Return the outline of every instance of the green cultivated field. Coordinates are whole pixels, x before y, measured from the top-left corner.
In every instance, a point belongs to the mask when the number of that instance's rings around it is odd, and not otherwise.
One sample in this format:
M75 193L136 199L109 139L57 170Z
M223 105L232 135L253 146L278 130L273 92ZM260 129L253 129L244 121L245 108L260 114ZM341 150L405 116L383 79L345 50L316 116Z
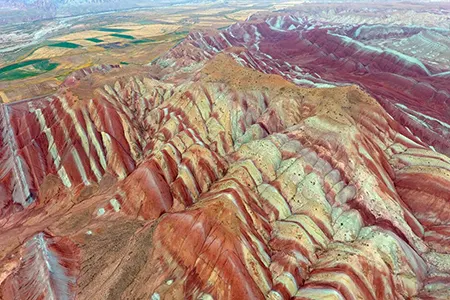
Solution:
M57 43L48 45L51 47L69 48L74 49L72 48L77 48L82 47L79 45L74 43L68 42L61 42Z
M156 42L156 40L152 39L138 39L140 40L135 40L130 43L136 44L139 44L151 42Z
M121 33L124 32L129 31L128 29L112 28L101 28L99 29L98 30L98 31L109 32Z
M87 41L90 41L96 43L102 42L104 41L98 38L86 38Z
M131 35L119 34L112 34L110 35L116 37L120 38L133 40L136 38L132 36Z
M21 79L34 76L39 75L52 70L56 68L60 64L56 63L52 63L47 59L35 59L13 64L0 68L0 81L8 81L12 80Z

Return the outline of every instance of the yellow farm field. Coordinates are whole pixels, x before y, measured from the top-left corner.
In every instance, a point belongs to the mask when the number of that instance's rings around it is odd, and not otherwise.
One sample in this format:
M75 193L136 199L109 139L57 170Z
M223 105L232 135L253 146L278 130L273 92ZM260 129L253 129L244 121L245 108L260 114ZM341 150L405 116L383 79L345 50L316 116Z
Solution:
M117 34L130 35L136 38L152 37L157 36L164 35L175 31L181 27L177 25L163 24L157 24L143 25L130 23L126 23L122 24L114 24L104 28L117 29L124 29L129 30L124 32L110 32L106 31L90 30L73 33L58 37L52 38L53 41L57 41L74 42L80 44L78 41L83 41L81 45L86 46L90 45L84 41L88 38L98 38L106 42L118 41L122 39L110 35Z
M215 15L226 12L230 12L231 11L230 8L219 8L215 9L201 9L195 10L188 13L195 15Z
M199 26L209 26L217 28L220 27L227 25L233 24L234 22L233 20L227 19L228 18L217 16L219 17L202 17L198 19L198 22L197 22L193 25L194 27Z
M111 34L111 32L107 32L92 30L88 30L86 31L82 31L73 33L58 37L54 38L52 38L52 40L59 41L72 41L84 39L89 38L100 38L104 36L107 36Z
M63 56L71 54L71 55L79 53L84 52L84 50L78 48L74 49L66 48L55 47L45 46L40 48L35 51L29 56L28 55L27 59L46 59L56 57Z
M163 35L168 34L175 31L181 27L179 25L161 24L139 25L141 24L114 24L105 28L118 29L124 29L129 30L120 34L130 35L137 38L151 37Z
M229 14L227 14L227 17L238 21L242 21L246 20L248 16L257 12L261 10L243 10Z
M188 15L178 14L172 14L162 17L158 17L152 18L153 20L158 21L169 22L173 23L177 23L185 19L189 18L189 16Z

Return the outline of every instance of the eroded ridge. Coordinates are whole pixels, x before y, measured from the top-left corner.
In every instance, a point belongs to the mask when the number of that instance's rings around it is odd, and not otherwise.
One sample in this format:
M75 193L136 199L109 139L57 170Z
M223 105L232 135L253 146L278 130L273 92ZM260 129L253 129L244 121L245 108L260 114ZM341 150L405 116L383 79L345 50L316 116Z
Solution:
M277 75L269 75L240 66L227 54L217 54L208 61L192 68L193 74L180 76L164 81L142 75L92 78L97 83L90 95L83 87L83 80L61 90L52 97L7 106L10 125L5 133L14 136L14 148L2 141L6 160L23 162L28 189L36 196L25 205L13 196L16 186L14 168L2 169L3 203L0 236L0 295L9 300L19 291L24 298L61 299L264 299L361 299L448 298L450 276L448 238L450 222L450 159L430 148L389 115L376 100L355 86L320 89L301 88ZM47 281L36 281L41 274Z
M314 87L328 87L357 84L371 94L394 118L420 138L440 152L449 155L450 143L450 93L449 86L450 70L448 58L449 36L448 29L423 26L412 26L399 22L396 26L378 25L343 25L344 20L337 20L333 23L329 24L317 16L308 17L300 12L264 15L254 15L244 22L235 24L220 32L193 32L183 41L182 45L173 49L155 63L170 70L166 76L174 78L188 66L207 60L219 52L226 52L242 65L269 74L277 74L298 85Z

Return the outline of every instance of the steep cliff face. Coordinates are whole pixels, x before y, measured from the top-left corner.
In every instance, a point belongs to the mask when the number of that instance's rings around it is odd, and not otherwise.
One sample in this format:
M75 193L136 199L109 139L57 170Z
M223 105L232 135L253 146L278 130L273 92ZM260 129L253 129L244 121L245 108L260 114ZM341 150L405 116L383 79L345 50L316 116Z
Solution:
M287 61L285 69L267 44L272 31L279 30L283 38L273 42L284 50L306 55L299 44L308 40L288 38L291 25L269 18L263 23L251 22L232 27L221 33L194 34L144 71L129 72L118 69L83 72L68 79L59 92L50 97L2 105L0 189L0 295L6 299L342 299L449 299L450 277L450 160L445 151L435 152L419 133L406 129L404 115L389 114L385 107L396 107L405 98L386 98L390 91L405 92L379 83L379 94L366 78L380 73L427 82L439 91L448 88L421 68L397 59L399 74L368 63L366 68L379 70L362 77L330 65L330 77L317 73L315 83L328 84L341 73L343 79L330 88L300 87L290 73L299 68ZM310 62L304 57L301 63L315 65L317 71L329 62L319 62L310 51ZM445 139L440 139L435 145L445 150ZM349 83L359 83L365 90Z

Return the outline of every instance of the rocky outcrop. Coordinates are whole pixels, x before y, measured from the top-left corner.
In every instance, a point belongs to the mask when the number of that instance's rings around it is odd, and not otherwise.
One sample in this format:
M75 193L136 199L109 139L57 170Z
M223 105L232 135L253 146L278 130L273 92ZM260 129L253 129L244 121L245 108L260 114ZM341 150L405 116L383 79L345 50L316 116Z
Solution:
M270 18L263 24L251 22L211 35L194 34L143 72L128 72L117 69L74 75L54 96L1 105L0 232L0 295L6 299L402 299L445 299L449 298L450 260L448 242L450 223L450 160L445 151L435 152L425 139L418 137L404 126L405 120L383 108L389 103L401 109L410 109L401 102L382 101L390 89L381 89L376 99L370 84L348 85L324 88L299 87L288 75L299 68L297 63L283 69L275 53L268 54L267 34L279 29L272 42L283 46L284 39L293 40L289 23ZM372 68L404 78L422 78L435 88L442 86L436 78L417 66L398 60L398 67L367 64ZM354 48L350 44L321 52L330 54ZM326 31L314 30L304 35L322 32L324 40L333 40ZM287 42L281 49L295 53L297 48ZM368 78L342 71L344 78ZM314 58L317 70L326 65ZM298 39L297 46L305 45L307 39ZM255 42L256 32L266 37Z
M300 85L315 87L325 87L357 84L376 98L391 115L421 139L439 151L449 155L450 93L448 86L449 68L439 60L438 68L431 58L436 51L448 52L448 29L442 38L443 50L439 50L438 41L430 40L430 49L427 53L428 60L424 61L415 57L413 52L393 50L399 48L400 43L393 49L375 44L381 38L375 34L363 36L367 29L363 26L355 26L344 32L340 25L324 25L320 22L293 14L263 17L255 16L246 22L236 24L221 32L194 32L184 41L183 45L172 50L161 61L164 66L174 64L179 67L206 59L218 52L232 48L230 55L240 64L264 73L281 75L286 79ZM412 34L418 35L423 32L436 35L435 29L404 27L400 34L407 37ZM420 43L420 48L427 46Z

